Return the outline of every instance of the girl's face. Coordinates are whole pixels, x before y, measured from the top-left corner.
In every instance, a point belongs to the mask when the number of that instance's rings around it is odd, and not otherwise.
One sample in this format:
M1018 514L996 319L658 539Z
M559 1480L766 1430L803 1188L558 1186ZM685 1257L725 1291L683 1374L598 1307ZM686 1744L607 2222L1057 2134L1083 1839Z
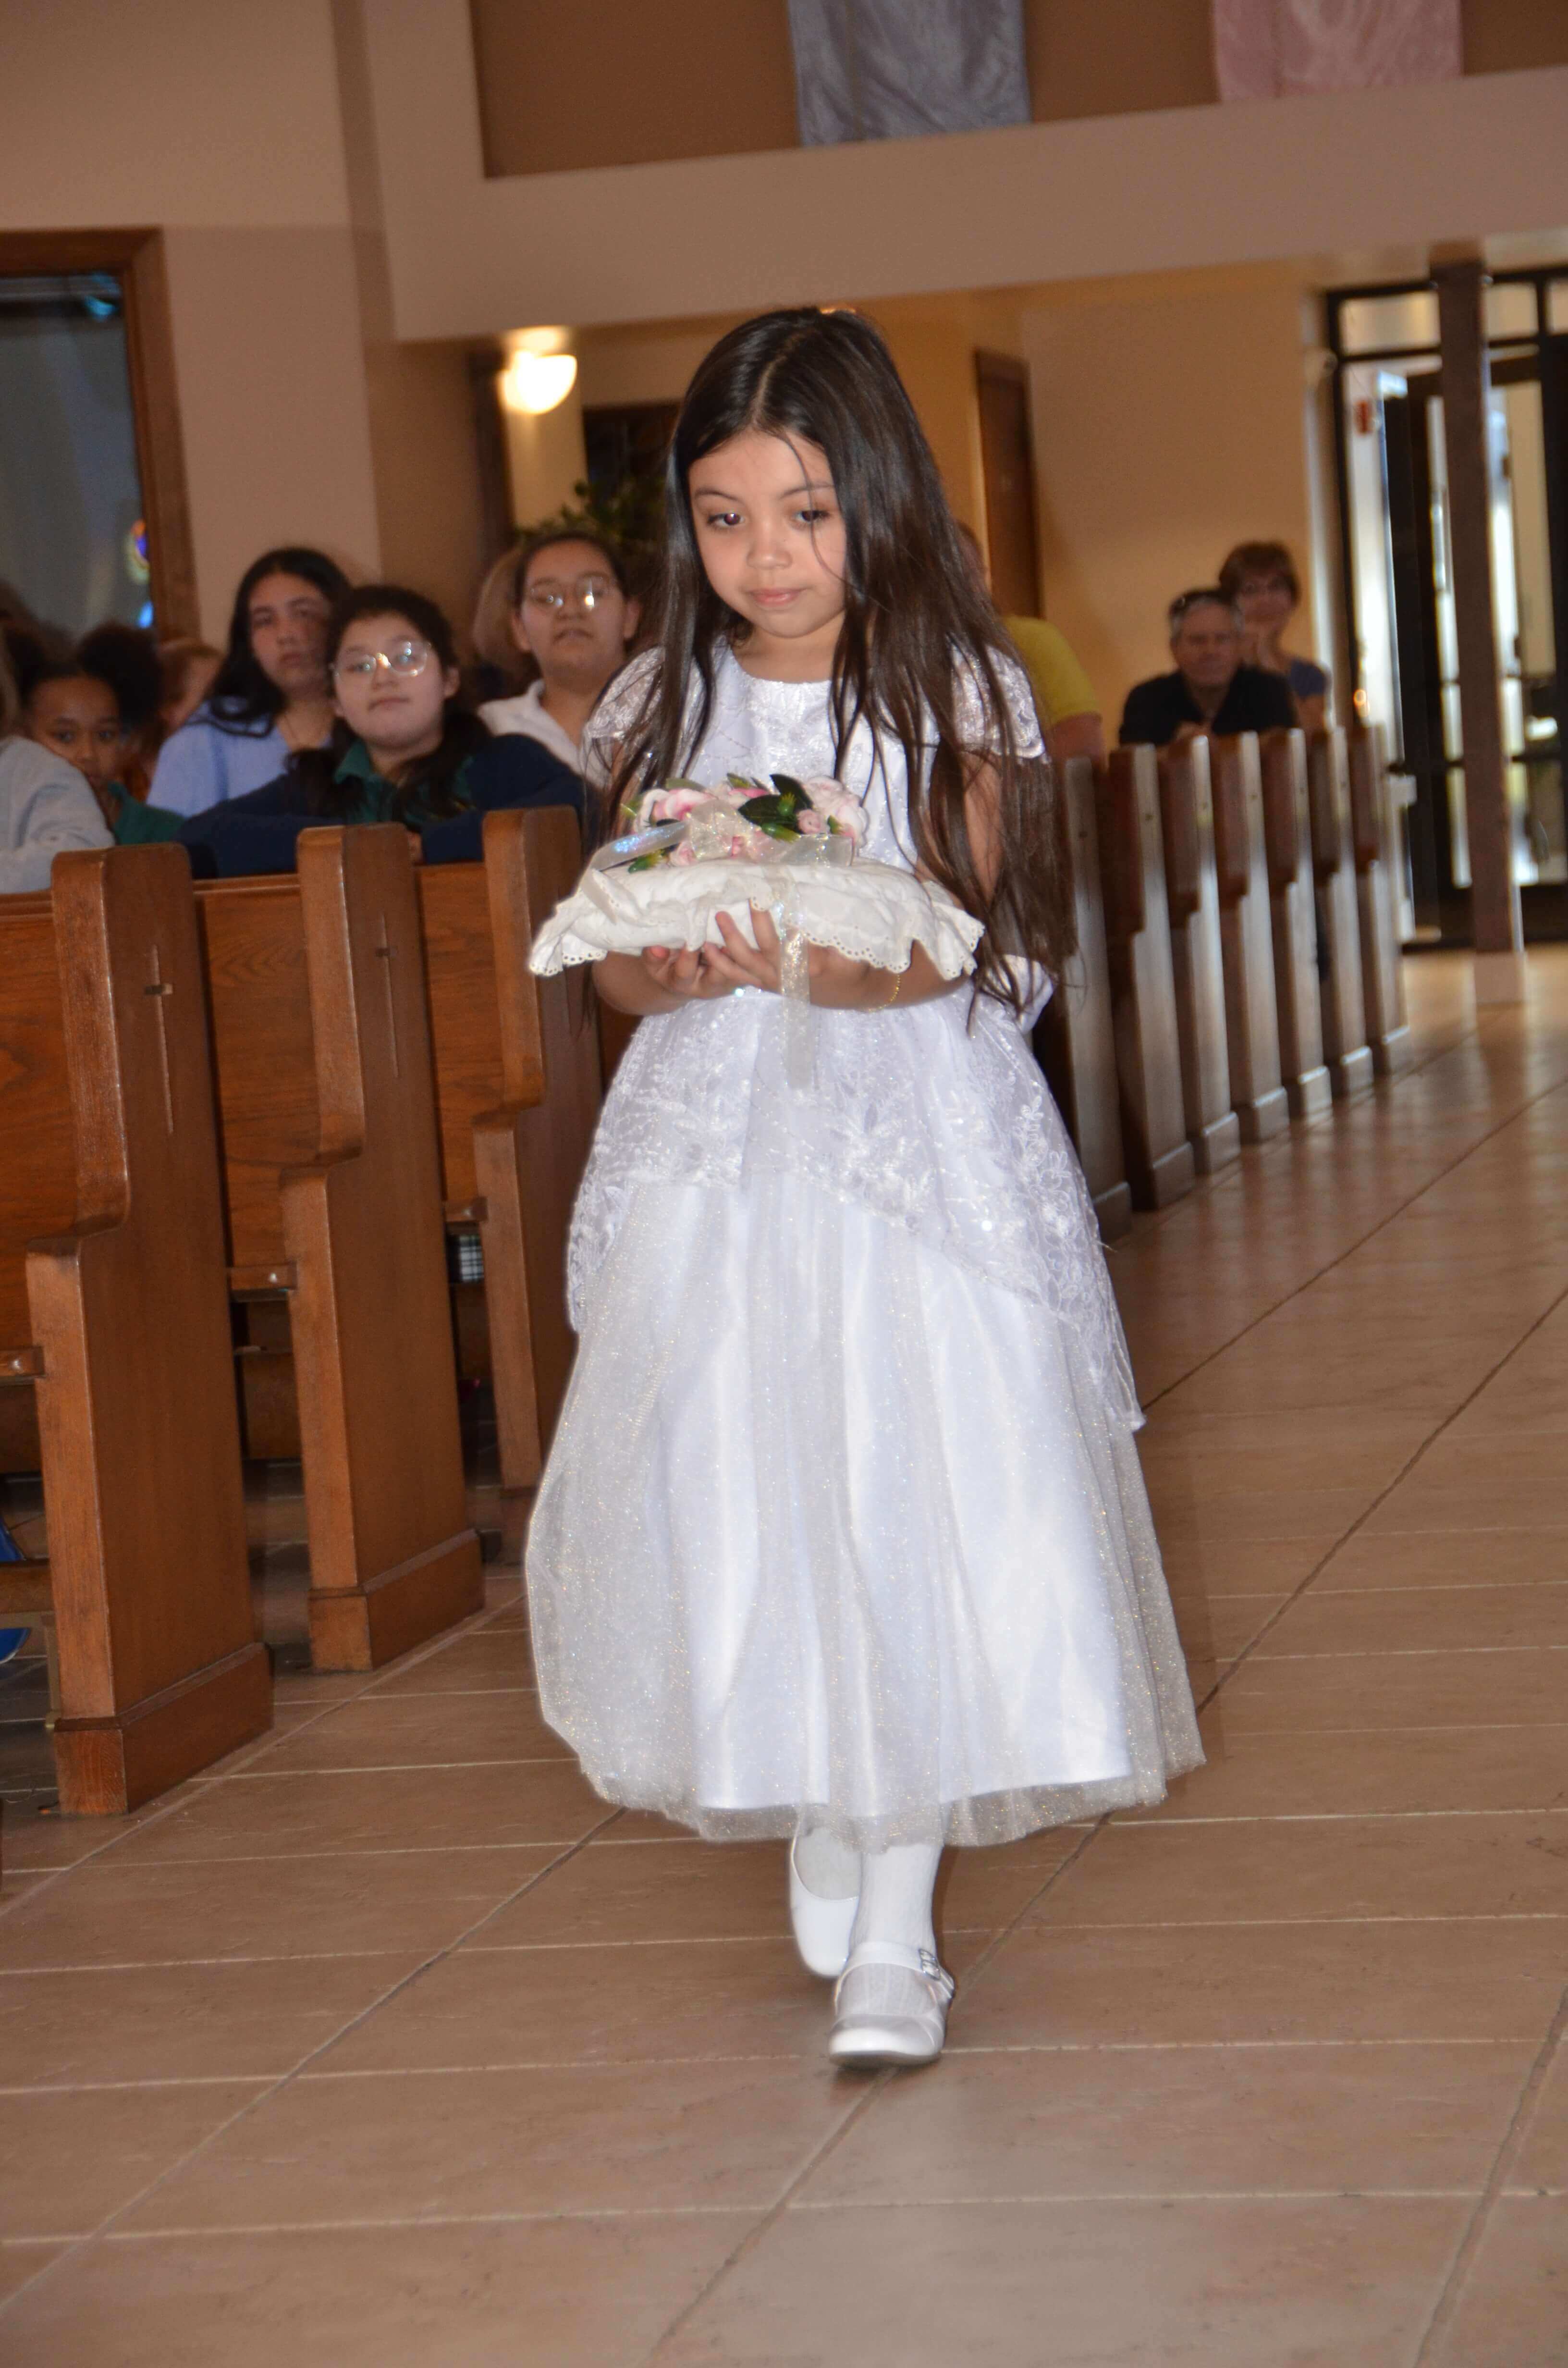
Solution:
M288 700L319 698L325 688L325 645L331 607L324 594L305 578L282 572L263 577L251 591L246 614L252 653L268 678Z
M1237 602L1245 626L1252 631L1270 632L1281 629L1289 620L1296 605L1288 579L1276 573L1248 575L1242 579L1237 590Z
M393 613L354 620L345 633L333 666L337 712L370 750L380 770L433 751L441 742L445 701L459 689L458 670L443 668L436 652L408 619Z
M81 771L96 792L105 791L115 781L125 746L117 699L108 685L91 677L78 676L40 684L28 705L26 721L28 737L49 748Z
M521 601L512 619L513 633L520 648L537 660L547 688L553 680L574 689L599 689L624 663L627 644L639 621L639 604L626 598L602 552L590 543L563 541L540 551L530 563Z
M710 582L720 598L764 639L797 643L819 634L831 651L845 609L846 529L825 454L814 444L752 430L732 438L699 460L689 472L688 487L698 546Z

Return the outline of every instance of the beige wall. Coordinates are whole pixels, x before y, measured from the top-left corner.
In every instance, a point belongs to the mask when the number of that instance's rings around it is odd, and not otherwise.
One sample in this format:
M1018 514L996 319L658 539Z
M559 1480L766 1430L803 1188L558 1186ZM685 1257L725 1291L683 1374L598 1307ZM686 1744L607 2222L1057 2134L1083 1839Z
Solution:
M496 336L544 322L592 325L756 311L780 302L858 301L1312 256L1324 275L1422 270L1432 242L1525 237L1568 252L1568 68L1477 75L1449 83L1236 106L1186 106L997 131L487 179L465 0L364 0L397 334L416 338Z
M1307 429L1306 325L1300 288L1287 276L1277 280L1133 293L1027 309L1021 325L1033 381L1037 465L1047 606L1089 671L1113 728L1131 684L1170 665L1161 608L1180 589L1212 579L1227 549L1241 539L1277 538L1290 544L1308 569L1321 553L1314 532ZM1297 638L1310 651L1312 623Z
M560 0L471 0L485 170L496 177L790 149L798 145L795 89L786 0L597 0L592 8L562 6ZM1049 122L1211 105L1218 99L1208 0L1023 0L1031 118ZM1568 63L1568 10L1560 0L1460 0L1465 71L1480 74Z
M175 229L166 239L175 358L203 628L214 639L225 624L235 582L249 561L270 543L303 541L324 548L352 573L366 574L379 566L379 541L350 235L347 229Z

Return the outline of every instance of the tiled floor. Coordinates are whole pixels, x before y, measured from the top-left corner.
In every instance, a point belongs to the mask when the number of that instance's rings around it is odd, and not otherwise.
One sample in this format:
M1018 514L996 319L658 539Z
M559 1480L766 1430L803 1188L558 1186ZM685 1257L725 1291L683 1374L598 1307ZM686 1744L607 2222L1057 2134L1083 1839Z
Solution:
M947 2058L919 2076L835 2078L823 2059L827 1996L792 1961L778 1849L706 1847L597 1802L537 1715L515 1576L496 1570L484 1616L371 1680L314 1679L300 1668L300 1509L282 1483L255 1508L270 1629L285 1646L276 1734L235 1762L121 1825L67 1825L39 1812L50 1781L35 1673L0 1687L0 1775L9 1794L1 1930L0 2354L16 2368L464 2368L723 2363L725 2368L1562 2368L1568 2340L1568 953L1535 957L1533 1007L1473 1014L1460 961L1412 966L1420 1067L1374 1097L1275 1142L1135 1234L1112 1259L1151 1419L1143 1448L1210 1756L1158 1812L949 1860L940 1900L947 1953L960 1981Z

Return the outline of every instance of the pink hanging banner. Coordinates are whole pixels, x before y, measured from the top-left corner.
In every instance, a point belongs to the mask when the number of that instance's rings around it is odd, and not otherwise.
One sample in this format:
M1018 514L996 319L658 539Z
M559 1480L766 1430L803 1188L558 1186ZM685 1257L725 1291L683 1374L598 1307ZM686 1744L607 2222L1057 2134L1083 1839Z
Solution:
M1213 0L1212 30L1218 85L1222 100L1249 99L1449 79L1462 72L1460 0Z

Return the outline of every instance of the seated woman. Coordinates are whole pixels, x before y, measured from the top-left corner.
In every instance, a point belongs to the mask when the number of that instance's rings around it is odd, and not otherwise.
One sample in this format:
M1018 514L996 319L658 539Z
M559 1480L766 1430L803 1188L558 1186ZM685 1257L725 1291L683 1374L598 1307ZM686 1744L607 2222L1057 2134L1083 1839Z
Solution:
M248 567L236 592L225 655L204 702L162 746L149 792L154 803L188 816L273 781L294 753L323 745L332 730L335 712L326 665L325 638L334 606L350 587L341 570L326 555L307 547L284 547L266 552Z
M584 725L607 685L623 666L640 621L640 603L629 594L623 561L609 544L591 533L562 531L540 536L524 545L515 561L512 575L510 629L519 651L539 667L538 678L518 697L492 700L479 710L483 720L496 734L528 734L577 771L581 770L579 746Z
M37 668L26 682L22 705L22 728L28 738L75 768L93 793L104 820L118 844L139 844L172 838L180 828L180 815L147 803L132 792L125 778L130 742L120 699L115 685L85 659L77 663L57 662Z
M48 891L54 856L74 849L101 848L110 843L110 835L82 774L52 752L18 734L19 703L7 656L0 646L0 894Z
M1301 601L1300 579L1289 549L1278 541L1251 541L1237 546L1226 556L1218 579L1221 589L1235 604L1242 620L1244 663L1287 677L1301 727L1311 733L1325 727L1331 677L1317 662L1286 651L1282 638Z
M230 876L294 870L298 834L315 824L400 822L416 837L426 863L480 860L483 813L500 807L566 804L582 814L582 784L576 775L530 738L494 738L461 701L452 629L439 608L421 595L398 586L361 586L342 599L329 625L326 651L338 719L327 746L298 752L281 775L266 787L190 819L179 830L199 869Z

